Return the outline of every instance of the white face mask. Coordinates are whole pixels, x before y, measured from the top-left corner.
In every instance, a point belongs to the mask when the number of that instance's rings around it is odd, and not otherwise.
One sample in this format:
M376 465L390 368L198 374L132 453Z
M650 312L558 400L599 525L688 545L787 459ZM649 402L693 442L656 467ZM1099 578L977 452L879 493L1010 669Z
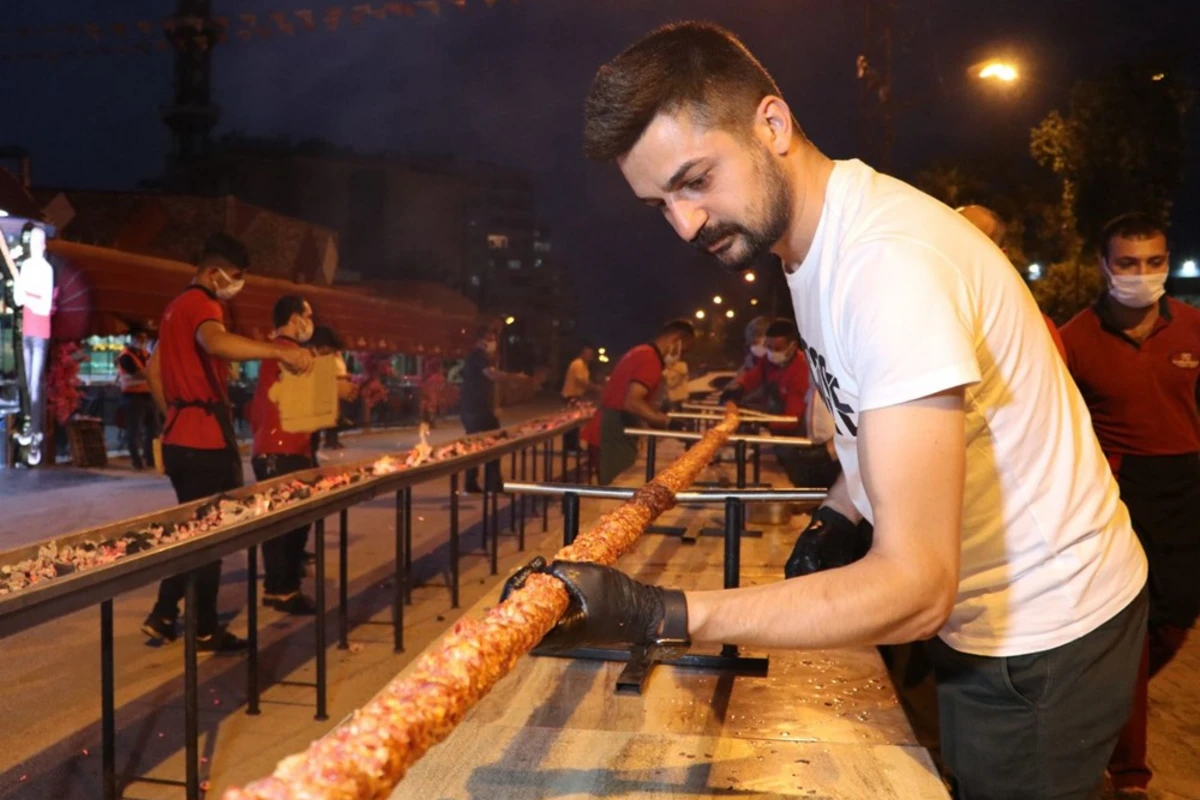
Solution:
M307 342L313 337L315 326L311 320L302 320L297 332L296 340L301 343Z
M771 363L777 365L782 365L788 362L794 354L794 352L790 347L788 350L780 352L778 351L771 351L766 355Z
M767 355L769 351L765 344L759 343L755 343L750 346L750 353L756 358L761 358Z
M245 283L244 279L232 280L221 268L216 271L228 282L225 286L214 291L217 297L224 300L229 300L236 296L244 287Z
M665 367L669 367L679 362L681 355L681 347L677 345L664 354L663 358Z
M1165 293L1166 271L1139 275L1114 275L1105 263L1105 272L1109 286L1109 293L1113 300L1126 307L1136 309L1146 308L1156 303Z

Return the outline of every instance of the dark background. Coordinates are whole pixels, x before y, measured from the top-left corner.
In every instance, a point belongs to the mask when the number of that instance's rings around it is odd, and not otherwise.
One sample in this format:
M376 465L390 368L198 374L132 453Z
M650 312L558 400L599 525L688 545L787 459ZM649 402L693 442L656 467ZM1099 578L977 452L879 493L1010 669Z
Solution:
M665 317L690 314L719 291L733 299L740 321L750 312L748 288L678 241L659 215L636 204L614 166L587 164L579 153L581 104L595 68L646 31L671 19L704 18L726 25L740 35L774 75L809 136L835 159L862 153L862 137L878 135L859 124L855 60L864 38L863 0L498 0L493 7L471 0L461 9L443 1L440 13L351 25L345 17L335 33L319 22L322 6L295 0L215 0L214 15L254 12L270 27L269 12L311 7L318 17L318 31L220 44L214 60L215 100L222 110L216 134L235 130L256 136L317 137L364 151L443 153L533 170L540 213L554 230L555 246L571 265L581 332L617 351L645 338ZM1174 53L1192 86L1197 85L1200 18L1195 0L989 0L899 0L895 20L894 90L898 105L894 173L907 179L936 159L985 162L1017 181L1034 180L1040 171L1028 156L1028 132L1052 107L1064 108L1071 83L1123 60L1155 53ZM0 144L21 144L32 152L35 185L129 189L162 173L170 141L159 115L171 96L171 53L153 53L0 64L0 94L6 110ZM5 2L3 26L163 19L174 10L169 0ZM1174 211L1174 261L1200 256L1200 126L1195 108L1188 118L1188 176ZM967 79L967 67L997 53L1017 59L1024 75L1020 89L1004 97ZM0 49L37 45L0 33Z

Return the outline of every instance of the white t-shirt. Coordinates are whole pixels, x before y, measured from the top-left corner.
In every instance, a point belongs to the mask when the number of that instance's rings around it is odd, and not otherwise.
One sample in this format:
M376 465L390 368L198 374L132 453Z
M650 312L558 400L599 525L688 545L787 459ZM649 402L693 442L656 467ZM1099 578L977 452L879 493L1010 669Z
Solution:
M561 396L566 399L581 398L586 394L589 387L590 377L590 372L587 362L581 357L577 357L569 365L562 390Z
M787 277L810 370L836 422L835 445L855 507L869 520L875 521L859 471L856 436L860 412L915 400L957 386L965 386L966 460L960 580L956 606L939 636L957 650L992 657L1040 652L1076 640L1116 615L1138 594L1146 580L1146 562L1109 467L1094 436L1087 408L1057 353L1032 295L999 249L967 221L932 198L857 161L837 162L830 179L820 220L808 257Z

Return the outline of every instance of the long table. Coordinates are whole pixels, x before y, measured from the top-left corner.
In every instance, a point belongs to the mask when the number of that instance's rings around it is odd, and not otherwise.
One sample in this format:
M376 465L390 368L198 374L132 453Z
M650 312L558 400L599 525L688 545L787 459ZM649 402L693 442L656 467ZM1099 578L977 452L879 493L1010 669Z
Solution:
M392 800L519 800L608 797L639 798L779 797L929 800L949 798L927 752L918 744L875 648L816 652L763 651L770 664L766 677L740 676L659 665L641 695L617 695L613 689L622 663L527 657L468 716L449 738L419 761L392 794ZM701 538L689 546L671 538L648 536L618 566L644 581L699 590L719 588L723 582L721 540ZM778 580L797 530L777 526L762 537L742 540L741 577L744 586ZM672 512L675 525L702 526L708 511L680 508ZM601 503L584 506L584 526L605 509ZM479 613L498 599L490 595L467 613Z

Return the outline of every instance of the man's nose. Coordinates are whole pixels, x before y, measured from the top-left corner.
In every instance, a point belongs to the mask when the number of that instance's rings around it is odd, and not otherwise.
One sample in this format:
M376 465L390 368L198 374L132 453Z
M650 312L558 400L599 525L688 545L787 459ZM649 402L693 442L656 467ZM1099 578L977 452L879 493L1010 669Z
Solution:
M707 214L697 205L677 201L669 204L668 210L670 223L680 237L689 242L693 241L698 233L707 221Z

